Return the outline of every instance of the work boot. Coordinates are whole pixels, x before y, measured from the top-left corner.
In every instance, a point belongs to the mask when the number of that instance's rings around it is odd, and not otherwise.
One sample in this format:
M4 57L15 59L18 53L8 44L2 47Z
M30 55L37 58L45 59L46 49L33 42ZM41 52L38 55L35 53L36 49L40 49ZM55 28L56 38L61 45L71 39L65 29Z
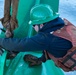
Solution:
M28 55L25 55L23 59L25 60L23 61L29 62L29 66L37 66L42 64L42 61L39 60L38 57L34 56L30 54L26 54Z

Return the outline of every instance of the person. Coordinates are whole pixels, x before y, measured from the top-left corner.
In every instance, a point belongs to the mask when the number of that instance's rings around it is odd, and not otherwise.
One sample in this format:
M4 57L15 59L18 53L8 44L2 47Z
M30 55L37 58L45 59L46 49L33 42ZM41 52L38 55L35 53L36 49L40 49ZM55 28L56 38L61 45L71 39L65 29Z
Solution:
M45 4L39 4L41 5L37 5L32 8L30 12L30 19L31 19L29 23L31 26L32 24L32 26L37 33L36 35L32 36L29 38L30 37L20 38L0 38L0 46L5 49L9 51L16 51L20 52L33 51L42 51L43 53L44 54L40 57L39 58L35 56L28 54L24 56L24 60L30 62L29 66L30 65L31 66L43 64L41 63L44 62L48 59L50 59L48 55L47 57L46 54L47 52L51 54L57 58L59 58L65 56L68 50L72 48L72 44L69 40L53 35L53 32L64 27L65 24L62 18L60 18L58 13L54 12L53 11L51 7L49 5Z

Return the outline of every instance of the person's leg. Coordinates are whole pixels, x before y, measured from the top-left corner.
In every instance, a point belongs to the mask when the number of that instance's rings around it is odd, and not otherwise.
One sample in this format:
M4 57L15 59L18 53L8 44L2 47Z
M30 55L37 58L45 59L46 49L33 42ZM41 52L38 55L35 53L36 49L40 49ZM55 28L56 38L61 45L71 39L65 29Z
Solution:
M42 56L38 58L39 61L46 62L47 58L45 57L47 56L44 51L43 52Z

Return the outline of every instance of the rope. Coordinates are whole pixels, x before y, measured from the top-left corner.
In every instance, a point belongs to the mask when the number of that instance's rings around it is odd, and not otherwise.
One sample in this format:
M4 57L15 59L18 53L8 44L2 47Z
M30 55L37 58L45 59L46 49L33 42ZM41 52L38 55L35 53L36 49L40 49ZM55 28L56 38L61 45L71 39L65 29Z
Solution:
M10 21L11 26L11 30L13 30L18 27L18 23L16 18L18 6L19 0L12 0L12 15Z
M3 27L7 28L6 27L6 25L9 23L10 19L10 12L11 0L5 0L4 9L4 17L0 19L0 20L2 23Z
M5 0L5 4L4 4L4 17L0 19L1 22L1 21L4 28L6 28L6 37L11 37L12 36L12 32L16 28L18 27L18 23L16 18L16 15L17 15L18 4L19 0ZM12 5L12 15L10 15L11 4ZM11 33L9 34L9 33ZM7 36L7 35L9 35ZM10 34L11 34L11 35Z

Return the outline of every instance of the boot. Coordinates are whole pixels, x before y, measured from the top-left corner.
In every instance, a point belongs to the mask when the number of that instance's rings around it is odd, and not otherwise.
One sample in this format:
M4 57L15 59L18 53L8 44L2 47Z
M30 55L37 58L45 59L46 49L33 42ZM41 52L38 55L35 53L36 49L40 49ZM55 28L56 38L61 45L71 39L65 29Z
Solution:
M42 61L39 60L38 57L34 56L30 54L26 54L28 55L25 55L23 59L25 60L23 61L29 62L29 66L37 66L42 64Z

